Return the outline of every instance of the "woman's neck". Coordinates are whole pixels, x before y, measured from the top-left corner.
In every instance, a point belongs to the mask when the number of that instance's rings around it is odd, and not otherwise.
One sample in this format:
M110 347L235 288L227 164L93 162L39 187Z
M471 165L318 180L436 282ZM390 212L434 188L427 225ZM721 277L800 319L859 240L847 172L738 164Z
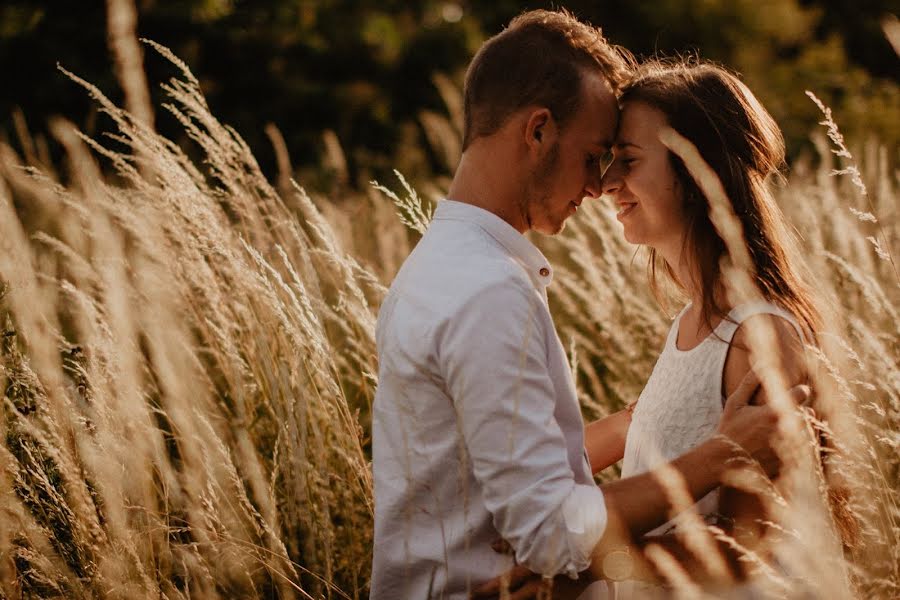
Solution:
M720 317L728 313L733 307L729 301L724 287L720 282L716 282L711 296L712 302L712 306L707 306L707 296L702 288L695 287L692 279L692 284L688 291L691 304L690 311L700 317L705 321L717 322Z
M664 257L684 288L691 302L691 312L699 316L706 307L706 296L700 271L681 253L674 263L669 257ZM712 297L714 306L726 313L731 309L724 286L720 280L713 283L713 290ZM712 318L716 316L711 314L706 318Z

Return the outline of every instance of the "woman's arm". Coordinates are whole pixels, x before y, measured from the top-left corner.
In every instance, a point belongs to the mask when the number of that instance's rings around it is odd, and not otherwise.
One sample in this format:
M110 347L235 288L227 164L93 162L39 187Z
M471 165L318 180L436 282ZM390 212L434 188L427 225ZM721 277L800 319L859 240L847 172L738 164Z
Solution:
M624 454L625 441L629 425L631 421L631 409L627 408L601 419L591 422L585 426L585 447L591 468L592 474L596 474L620 460Z
M726 398L734 390L751 367L751 359L757 371L768 368L777 368L782 372L787 388L807 382L807 368L804 356L804 345L793 326L782 318L767 314L753 316L743 323L736 332L729 350L723 372L723 393ZM719 511L725 519L725 527L735 540L744 547L753 550L760 550L765 532L761 521L769 519L758 494L724 486L720 489ZM775 343L765 351L764 362L758 358L750 359L748 326L765 319L775 332ZM769 397L766 391L761 387L752 401L755 405L768 403ZM732 567L736 568L739 563L734 556L730 556Z

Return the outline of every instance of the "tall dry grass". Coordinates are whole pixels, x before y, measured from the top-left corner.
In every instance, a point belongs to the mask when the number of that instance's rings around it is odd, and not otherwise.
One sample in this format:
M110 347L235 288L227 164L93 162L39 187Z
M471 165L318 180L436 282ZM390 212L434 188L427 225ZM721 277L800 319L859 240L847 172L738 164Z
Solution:
M191 71L164 48L150 45L181 71L164 87L171 101L163 107L182 124L201 158L197 160L74 75L116 125L115 136L92 141L62 121L53 128L69 157L66 181L24 162L10 147L0 146L0 268L4 332L0 361L4 393L0 455L0 589L7 597L366 598L371 557L372 485L367 450L375 376L374 323L381 297L430 213L410 187L397 195L403 220L380 192L346 198L314 199L282 177L278 191L266 181L241 136L212 117ZM861 526L852 548L828 547L827 521L810 515L822 482L797 476L782 505L783 553L800 581L769 572L770 588L783 597L851 584L860 597L887 598L900 594L900 319L896 318L900 284L891 260L898 250L897 179L882 148L866 149L857 180L830 175L832 154L823 136L821 167L800 164L777 192L781 205L801 235L817 288L836 308L819 372L833 393L838 428L832 468L852 490L846 508ZM557 269L550 301L561 339L569 350L586 418L601 417L637 397L655 359L670 321L646 289L642 258L623 240L610 205L587 203L562 236L537 240ZM444 136L458 134L458 124L429 113L428 127ZM103 177L97 159L114 167L115 177ZM665 573L666 556L656 556Z
M167 108L183 125L205 157L203 172L179 149L81 81L119 128L114 142L129 149L115 154L61 122L54 129L69 155L71 181L65 186L32 169L23 169L8 147L2 149L0 272L8 285L5 297L3 453L2 581L7 594L32 593L73 596L182 597L359 596L367 583L371 533L371 483L361 427L372 394L374 310L382 285L342 249L332 228L300 189L286 203L266 182L242 139L211 117L194 78L186 71L166 86L172 102ZM90 149L112 162L119 177L114 184L102 176Z

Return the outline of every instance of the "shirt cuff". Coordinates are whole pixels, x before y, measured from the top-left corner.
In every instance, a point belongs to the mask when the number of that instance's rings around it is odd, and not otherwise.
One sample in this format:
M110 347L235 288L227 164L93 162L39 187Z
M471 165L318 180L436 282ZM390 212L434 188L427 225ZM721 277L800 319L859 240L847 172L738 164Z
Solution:
M562 504L561 511L572 555L572 561L566 566L565 571L572 579L577 578L578 573L590 567L592 553L603 534L607 523L607 514L602 491L595 485L576 484Z

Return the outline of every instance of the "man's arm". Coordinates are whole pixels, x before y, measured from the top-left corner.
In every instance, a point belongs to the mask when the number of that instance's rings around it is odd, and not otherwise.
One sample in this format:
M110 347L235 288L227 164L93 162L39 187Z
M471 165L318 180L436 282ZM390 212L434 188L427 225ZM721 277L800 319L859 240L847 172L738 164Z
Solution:
M620 529L632 536L639 536L667 521L672 507L672 493L662 481L670 479L660 476L659 471L655 470L605 484L601 488L610 518L620 521ZM735 446L724 439L717 437L707 441L668 465L677 476L674 480L682 482L692 502L708 493L718 486L728 460L736 456ZM600 546L604 545L605 536L601 539ZM609 543L614 545L617 540L611 539Z
M589 566L591 552L605 525L605 510L601 492L590 480L577 483L569 455L581 459L582 448L569 448L557 412L557 389L550 372L548 347L558 342L544 301L530 283L511 276L485 287L457 309L435 332L439 371L455 411L464 452L480 488L479 492L500 536L510 543L519 562L541 574L576 573ZM576 406L572 406L570 428L583 428Z
M770 406L756 406L748 404L759 390L759 380L751 371L728 398L716 436L665 466L693 500L701 498L721 483L722 476L734 459L745 460L751 456L770 474L778 464L772 445L772 438L777 429L777 414ZM587 576L594 579L619 579L619 574L606 572L604 561L613 554L625 554L632 559L631 572L627 577L653 581L657 576L654 568L644 557L642 535L667 520L672 507L670 491L660 482L665 479L658 470L603 485L602 489L607 512L607 525L601 538L595 546ZM512 572L514 587L521 586L518 598L533 598L541 586L537 579L526 579L527 570L519 568ZM475 598L493 598L497 596L500 582L498 578L477 589ZM806 386L796 386L789 394L799 404L804 403L810 392Z
M577 582L570 582L560 575L553 582L554 598L576 598L592 581L604 579L619 580L623 579L658 580L658 576L652 564L645 557L639 536L667 520L671 505L670 496L655 471L606 484L602 488L607 514L607 523L603 534L593 551L590 566ZM691 496L698 499L716 487L729 459L739 454L733 442L718 436L670 463L675 472L681 474ZM548 584L521 566L515 568L503 578L497 578L475 589L472 597L488 599L500 598L504 589L516 592L509 597L523 600L540 597ZM609 572L610 560L621 565L621 558L617 559L617 555L627 560L626 573Z
M759 315L750 319L747 324L752 326L752 320L765 320L773 329L775 343L767 351L764 362L759 360L754 367L758 371L770 368L779 369L787 386L797 386L808 381L803 342L793 327L786 320L770 315ZM761 521L767 517L757 494L723 486L720 493L720 513L726 518L728 534L736 539L741 547L753 550L758 548L766 531ZM723 393L729 396L739 393L742 383L751 371L749 344L746 327L742 326L737 330L727 357L723 374ZM673 535L637 539L638 546L645 547L649 544L657 544L671 554L681 566L697 580L708 580L716 578L706 569L706 564L685 548L683 538ZM718 552L726 561L728 572L725 576L742 578L739 556L730 544L716 543ZM751 394L750 403L763 406L768 403L768 393L760 386ZM728 460L720 462L712 455L711 460L726 470L731 467ZM794 393L792 398L800 404L806 399L805 394ZM683 479L690 489L692 479L686 475ZM720 481L724 469L718 469ZM694 478L694 483L706 477ZM608 505L609 495L604 487ZM626 497L622 503L630 501ZM771 426L774 433L774 422Z
M602 486L608 517L606 530L594 550L591 571L593 577L606 578L610 575L604 572L603 561L611 553L628 549L631 555L640 557L641 553L635 542L643 534L666 521L672 506L673 493L687 493L690 502L701 498L719 485L726 470L733 467L733 461L753 457L768 474L777 468L778 461L771 441L777 430L778 414L769 406L749 405L759 386L757 376L750 371L728 400L717 431L717 435L670 463L664 468L607 484ZM805 402L810 392L807 386L797 386L790 391L791 398L799 404ZM666 485L664 481L676 481L674 488Z

